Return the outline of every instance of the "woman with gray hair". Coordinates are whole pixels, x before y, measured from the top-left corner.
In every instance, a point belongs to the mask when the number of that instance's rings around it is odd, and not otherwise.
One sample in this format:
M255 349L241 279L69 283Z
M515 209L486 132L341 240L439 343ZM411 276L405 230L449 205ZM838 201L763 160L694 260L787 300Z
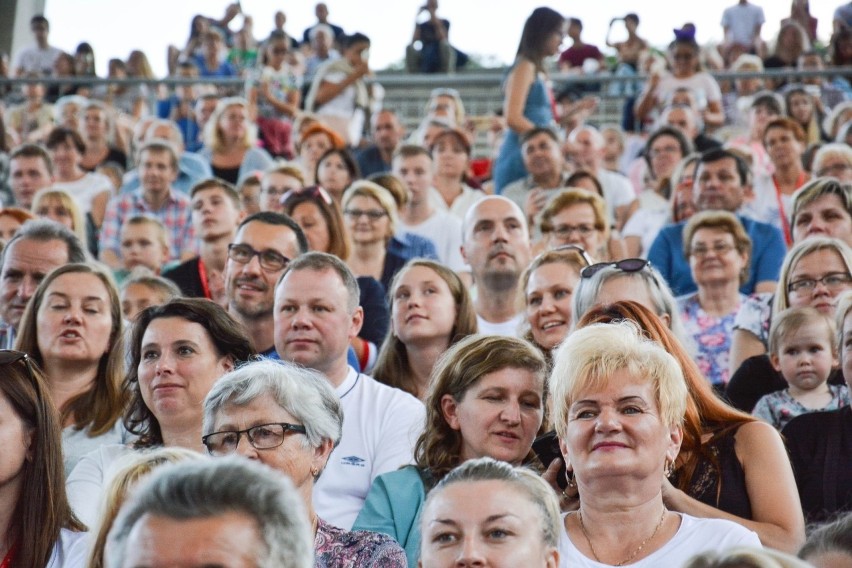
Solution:
M648 260L637 258L632 258L614 262L606 262L594 264L583 269L579 284L574 293L572 313L572 330L588 309L598 304L610 304L622 300L632 300L646 307L658 316L687 350L691 352L693 345L687 337L679 312L676 300L664 279Z
M236 453L252 460L256 460L290 477L304 501L313 530L315 550L315 566L371 566L387 568L406 567L405 553L389 536L363 531L346 531L325 522L316 515L312 502L314 484L327 464L330 455L341 439L343 414L339 399L325 377L314 371L288 363L264 360L248 363L219 378L204 402L204 421L202 441L211 455L222 456Z

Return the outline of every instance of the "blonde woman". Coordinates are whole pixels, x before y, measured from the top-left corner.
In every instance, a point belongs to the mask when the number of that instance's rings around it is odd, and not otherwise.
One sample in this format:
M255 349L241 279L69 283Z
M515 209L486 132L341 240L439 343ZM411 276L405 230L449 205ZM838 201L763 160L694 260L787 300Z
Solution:
M80 240L87 248L88 236L88 229L86 220L73 197L65 190L53 188L47 188L40 191L34 196L31 210L37 217L49 219L70 229Z
M254 172L267 170L273 163L271 156L261 148L257 147L257 127L250 118L248 102L239 96L221 99L206 125L204 131L204 146L197 154L210 164L214 176L237 185Z

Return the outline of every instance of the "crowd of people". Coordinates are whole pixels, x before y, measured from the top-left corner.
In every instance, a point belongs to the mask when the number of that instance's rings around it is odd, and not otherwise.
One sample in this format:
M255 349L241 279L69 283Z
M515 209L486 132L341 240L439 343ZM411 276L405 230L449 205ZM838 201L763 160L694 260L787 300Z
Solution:
M235 3L221 19L196 16L186 48L170 51L171 73L200 81L160 91L153 109L145 86L89 87L71 75L93 76L91 45L67 55L49 46L47 19L32 18L36 45L17 55L12 71L20 77L66 77L68 82L26 82L6 95L2 125L0 238L0 568L178 566L340 567L581 566L797 567L846 565L852 562L852 98L847 68L852 44L852 3L837 7L828 53L814 50L816 23L805 2L797 0L770 50L761 38L762 9L742 0L722 15L726 41L712 49L697 45L694 25L683 26L663 54L640 36L638 15L626 15L627 40L606 44L615 49L625 111L623 125L594 124L595 100L586 92L553 94L550 72L607 73L601 50L581 40L582 22L542 6L523 23L515 63L505 72L503 124L483 155L459 90L435 87L416 131L407 134L395 108L373 108L367 37L330 24L326 5L316 5L318 22L297 39L286 32L283 12L267 40L255 42L248 15L239 31L228 28L241 9ZM431 0L421 8L410 57L418 72L452 71L466 61L448 40L449 23ZM825 69L814 77L756 76L721 85L705 69L717 60L722 67L759 73L766 68ZM144 52L110 64L110 77L152 77ZM245 88L202 86L203 77L244 76Z

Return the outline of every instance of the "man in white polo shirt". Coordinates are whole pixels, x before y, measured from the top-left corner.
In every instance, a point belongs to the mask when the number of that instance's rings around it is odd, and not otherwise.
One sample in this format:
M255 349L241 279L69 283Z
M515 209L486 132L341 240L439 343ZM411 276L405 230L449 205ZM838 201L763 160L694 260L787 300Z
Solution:
M327 466L314 488L314 504L318 515L332 524L348 530L352 527L374 479L379 475L413 462L413 447L425 424L425 410L421 402L405 392L382 384L348 366L347 356L350 343L360 330L363 323L363 310L358 304L360 294L356 279L347 266L335 256L311 251L292 260L276 288L274 308L274 339L277 352L282 360L291 361L324 373L340 397L344 413L343 433L340 443L331 454Z

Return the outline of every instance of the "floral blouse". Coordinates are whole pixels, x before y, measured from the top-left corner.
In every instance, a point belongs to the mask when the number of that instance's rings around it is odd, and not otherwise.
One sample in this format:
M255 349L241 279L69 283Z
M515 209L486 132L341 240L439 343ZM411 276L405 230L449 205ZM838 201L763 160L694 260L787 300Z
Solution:
M360 568L364 567L381 568L407 568L407 560L404 550L389 536L378 533L366 531L347 531L327 523L323 519L318 519L317 531L315 539L315 568Z
M713 316L708 314L700 307L697 294L684 296L679 298L678 303L685 329L688 335L692 337L697 347L695 360L702 374L715 386L722 386L728 383L729 378L729 357L734 320L742 304L748 297L740 293L740 301L732 312L723 316Z

